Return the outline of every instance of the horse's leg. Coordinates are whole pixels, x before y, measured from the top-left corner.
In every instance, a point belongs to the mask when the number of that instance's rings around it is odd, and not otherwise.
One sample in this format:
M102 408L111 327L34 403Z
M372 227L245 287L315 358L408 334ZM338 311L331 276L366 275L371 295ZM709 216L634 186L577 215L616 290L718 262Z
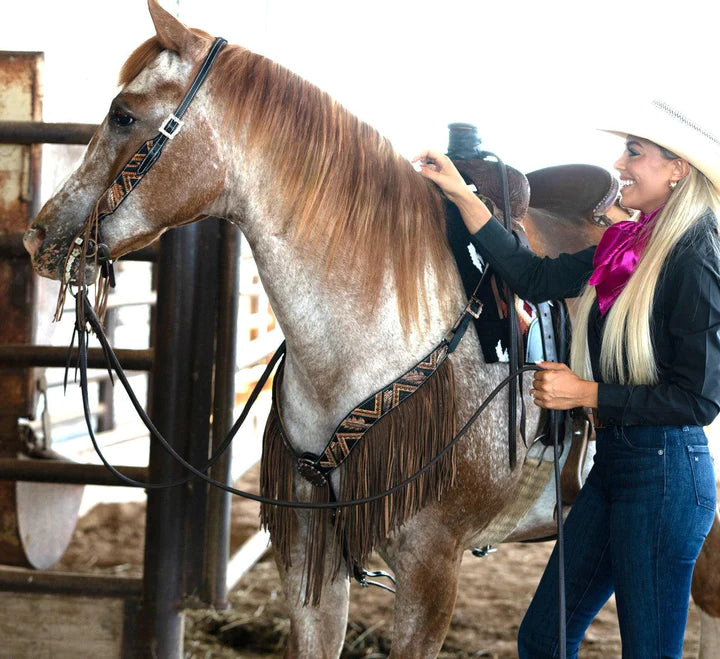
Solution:
M714 522L698 557L693 574L692 585L692 593L693 599L699 610L699 615L701 623L700 646L699 659L717 659L720 651L720 516L716 514Z
M411 657L415 658L436 657L442 646L452 618L457 592L459 571L463 550L461 541L444 528L433 529L432 519L424 529L418 528L417 517L410 522L415 529L405 527L387 548L382 552L395 574L397 583L391 657Z
M305 593L305 579L304 564L307 527L301 522L299 531L293 539L292 558L291 565L286 567L276 560L286 599L291 625L290 636L285 654L287 658L333 659L339 657L343 646L346 632L349 598L349 581L344 577L342 572L336 580L331 580L332 564L335 548L329 544L326 548L326 554L329 558L321 600L317 606L303 605ZM328 543L332 542L333 534L328 532Z

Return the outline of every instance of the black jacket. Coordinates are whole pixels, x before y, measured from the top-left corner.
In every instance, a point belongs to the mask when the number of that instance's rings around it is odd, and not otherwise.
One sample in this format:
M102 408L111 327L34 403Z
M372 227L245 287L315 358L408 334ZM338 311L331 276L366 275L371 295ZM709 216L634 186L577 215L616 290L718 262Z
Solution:
M596 302L589 315L588 343L594 378L598 383L598 421L605 425L709 425L720 411L720 265L714 248L716 220L709 212L683 237L668 258L659 279L653 304L651 330L659 372L659 384L633 386L602 381L599 360L604 321ZM594 246L574 254L562 254L555 258L541 258L525 248L493 218L471 238L478 251L522 298L533 302L578 296L593 271Z

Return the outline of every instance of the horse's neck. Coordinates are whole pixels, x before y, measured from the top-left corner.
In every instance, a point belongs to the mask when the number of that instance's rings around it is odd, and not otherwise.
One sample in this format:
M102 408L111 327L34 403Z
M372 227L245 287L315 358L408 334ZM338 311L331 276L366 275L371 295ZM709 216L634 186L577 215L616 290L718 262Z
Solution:
M386 283L372 312L358 306L356 286L359 279L341 257L329 273L286 233L274 230L278 223L271 203L256 203L252 209L243 203L243 218L239 222L252 248L260 276L286 340L288 349L282 394L283 417L294 442L303 450L315 450L328 439L335 426L354 406L414 365L440 341L452 320L444 316L435 295L428 300L429 314L424 328L405 335L401 326L391 274L383 278Z
M372 314L357 306L353 282L358 280L349 271L325 273L322 266L309 260L306 253L286 239L263 235L251 241L259 273L287 342L288 352L284 378L285 420L291 430L294 425L297 435L305 436L309 433L325 441L339 420L366 397L405 371L426 354L439 341L447 327L434 300L430 300L431 318L425 331L404 335L398 314L396 297L391 285L386 285Z

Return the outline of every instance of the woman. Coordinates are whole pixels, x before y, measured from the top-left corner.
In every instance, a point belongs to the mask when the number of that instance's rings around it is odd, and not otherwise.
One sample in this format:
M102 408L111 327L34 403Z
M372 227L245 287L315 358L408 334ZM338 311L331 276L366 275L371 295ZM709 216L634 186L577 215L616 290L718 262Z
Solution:
M625 151L615 165L620 175L623 205L640 211L639 220L618 223L606 231L599 245L575 254L542 259L521 247L468 188L447 156L429 150L419 157L421 174L438 184L447 197L457 205L480 253L520 296L533 301L581 295L571 354L571 366L543 362L530 390L536 404L547 409L594 408L598 447L592 470L565 524L567 657L575 657L588 625L615 591L624 658L681 657L693 566L714 518L716 501L714 472L703 429L720 411L720 253L716 218L720 201L720 140L663 102L654 102L644 108L620 130L611 131L626 137ZM554 551L519 630L519 655L533 659L558 656L557 619L557 559Z

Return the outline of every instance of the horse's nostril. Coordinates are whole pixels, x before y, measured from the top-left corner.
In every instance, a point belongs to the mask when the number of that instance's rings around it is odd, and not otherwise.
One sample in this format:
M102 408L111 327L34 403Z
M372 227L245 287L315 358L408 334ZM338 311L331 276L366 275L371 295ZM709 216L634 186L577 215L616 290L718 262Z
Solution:
M42 228L35 225L32 225L26 232L23 238L23 242L26 249L31 255L34 255L46 238L46 231Z

